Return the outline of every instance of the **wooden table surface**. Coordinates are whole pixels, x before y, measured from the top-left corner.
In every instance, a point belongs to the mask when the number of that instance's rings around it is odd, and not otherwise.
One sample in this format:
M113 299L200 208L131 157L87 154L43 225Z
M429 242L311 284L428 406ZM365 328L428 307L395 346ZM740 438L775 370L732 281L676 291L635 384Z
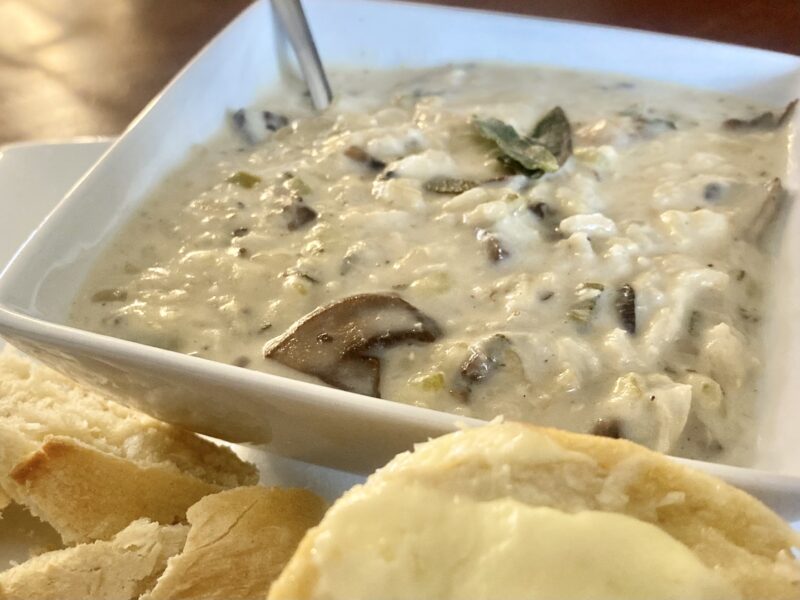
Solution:
M251 0L0 0L0 144L23 140L62 138L83 135L111 135L119 132L192 55ZM800 54L800 0L530 0L437 0L442 3L607 24L692 36Z

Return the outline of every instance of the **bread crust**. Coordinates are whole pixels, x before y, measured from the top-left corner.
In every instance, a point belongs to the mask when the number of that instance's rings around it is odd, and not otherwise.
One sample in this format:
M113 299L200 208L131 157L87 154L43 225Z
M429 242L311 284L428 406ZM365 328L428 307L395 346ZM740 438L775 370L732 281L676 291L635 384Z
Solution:
M180 551L183 546L188 528L184 526L160 526L144 519L131 524L109 541L98 541L42 554L0 574L0 598L5 600L131 600L138 597L164 569L168 558Z
M7 347L0 352L0 437L4 442L0 447L0 468L3 475L25 456L36 449L49 434L70 437L108 453L142 463L168 463L207 482L226 487L255 484L258 480L258 473L254 466L240 460L230 448L217 445L189 431L160 421L123 405L52 370Z
M310 491L299 489L288 489L255 486L237 488L205 497L188 510L188 519L191 527L184 551L169 561L168 567L151 592L141 600L235 599L242 600L265 598L271 584L283 569L306 531L318 523L325 510L325 502Z
M257 483L258 473L254 466L239 459L230 449L116 403L7 347L0 355L0 510L5 497L9 497L52 525L67 543L106 539L140 516L168 523L185 520L185 510L202 496L230 486Z
M75 543L109 538L135 520L145 518L167 525L184 522L187 509L202 497L220 491L220 487L205 482L165 465L145 466L105 453L67 437L53 436L47 439L38 450L21 462L10 472L8 490L16 502L26 505L34 515L49 523L59 532L66 543Z

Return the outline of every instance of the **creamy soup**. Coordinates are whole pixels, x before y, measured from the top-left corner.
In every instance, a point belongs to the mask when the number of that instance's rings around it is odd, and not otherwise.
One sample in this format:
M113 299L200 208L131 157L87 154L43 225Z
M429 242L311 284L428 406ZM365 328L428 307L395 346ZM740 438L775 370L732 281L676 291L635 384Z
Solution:
M73 305L72 323L86 329L253 369L271 371L277 362L336 387L485 420L495 416L631 439L663 452L718 461L740 461L748 454L761 357L759 336L771 259L769 250L785 195L779 181L786 169L790 108L760 107L734 97L615 76L495 65L463 65L416 71L335 73L336 102L322 114L313 114L301 93L269 97L259 107L235 111L221 135L199 148L152 195L102 255Z

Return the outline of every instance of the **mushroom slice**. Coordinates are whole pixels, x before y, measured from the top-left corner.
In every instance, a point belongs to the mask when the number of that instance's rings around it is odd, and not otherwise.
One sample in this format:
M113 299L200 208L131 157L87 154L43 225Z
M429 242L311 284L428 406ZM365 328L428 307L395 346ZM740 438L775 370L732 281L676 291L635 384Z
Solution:
M510 344L509 340L502 334L496 334L479 342L469 348L469 354L466 360L462 364L460 370L462 376L469 382L477 382L481 381L490 375L498 366L502 366L502 355Z
M469 400L469 396L473 385L481 382L488 378L499 368L505 366L504 357L511 344L508 338L501 334L494 334L477 342L469 347L467 356L461 364L459 370L460 379L454 384L454 389L465 401Z
M476 233L477 239L483 243L487 256L492 263L497 263L509 257L511 254L502 244L500 240L493 234L483 229L478 229Z
M617 419L598 418L590 432L593 435L618 439L622 438L621 431L621 422Z
M739 119L737 118L729 119L723 122L723 128L732 131L770 131L778 129L791 120L794 114L798 99L795 99L788 104L780 115L777 115L771 111L765 112L751 119Z
M317 309L300 319L281 336L264 347L264 356L301 372L312 375L333 386L349 391L379 397L380 371L380 359L376 355L381 349L399 342L409 340L431 343L441 335L441 330L435 321L398 296L387 294L359 294L342 299Z
M758 245L763 244L773 224L788 201L788 194L779 178L775 178L767 185L765 197L755 217L751 220L746 231L743 236L745 240Z
M344 155L352 160L361 164L373 171L381 171L386 168L386 163L376 158L367 152L362 148L358 146L350 146L344 151Z
M377 357L358 355L342 357L338 363L334 373L336 380L329 380L317 374L324 381L345 390L373 397L380 397L380 361Z
M626 283L617 290L617 297L615 302L615 306L622 326L629 334L634 335L636 332L636 296L634 288L629 284Z

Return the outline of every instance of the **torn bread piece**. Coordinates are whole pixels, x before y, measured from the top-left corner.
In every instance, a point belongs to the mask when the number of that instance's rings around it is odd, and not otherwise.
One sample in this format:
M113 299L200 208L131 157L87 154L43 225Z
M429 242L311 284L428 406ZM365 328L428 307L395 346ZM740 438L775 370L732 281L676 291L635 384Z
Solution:
M0 600L133 600L149 588L164 569L168 558L180 552L185 542L188 527L184 525L164 526L143 519L135 521L108 541L98 541L42 554L0 574Z
M229 448L217 445L195 434L155 419L145 414L117 403L92 390L86 388L51 369L35 362L7 346L0 354L0 434L5 442L0 450L0 467L8 471L23 456L33 451L49 435L68 436L110 454L138 462L151 464L168 463L201 480L224 487L254 484L258 479L256 468L240 460Z
M319 522L325 510L325 502L310 491L299 489L271 488L255 486L232 489L205 497L188 510L188 520L191 526L184 551L169 560L168 566L152 591L141 600L180 600L197 599L244 600L265 598L271 584L283 569L307 530Z
M90 446L63 436L53 436L48 438L37 451L21 462L11 471L8 484L13 496L24 499L24 503L31 513L53 526L67 543L109 538L135 520L145 518L167 525L184 522L187 509L202 497L220 491L221 488L162 464L144 465L101 452Z
M402 454L340 498L305 538L270 592L268 600L338 600L419 598L460 599L640 599L796 599L800 596L800 569L791 549L798 544L797 534L779 517L751 496L713 477L695 471L630 442L511 423L469 429L444 436Z
M134 503L138 492L149 485L143 478L158 475L159 485L165 485L172 476L171 493L186 502L184 509L198 499L197 492L203 488L208 494L223 488L257 483L258 477L255 467L241 460L228 448L216 445L195 434L159 421L139 412L116 403L29 359L9 347L0 354L0 488L15 501L28 507L38 516L55 526L68 544L109 536L118 531L107 527L93 528L71 525L68 507L94 507L93 496L104 498L97 510L115 493L118 503L109 503L116 509L128 499ZM97 464L130 462L125 468L137 477L128 482L121 480L115 490L104 484L99 488L90 488L90 481L101 483L97 477L72 482L50 503L62 505L61 514L63 520L51 521L41 498L27 495L31 489L27 474L31 464L40 465L43 456L52 458L45 445L58 437L57 447L78 449L70 457L80 456ZM46 481L49 476L65 480L51 469L45 472L37 471L37 486L41 489L55 485ZM115 519L113 514L102 516L96 511L93 516L108 525ZM160 514L138 514L133 518L144 517L161 520ZM131 521L116 519L121 528ZM9 477L13 469L17 474L16 480ZM129 515L137 510L122 511Z

